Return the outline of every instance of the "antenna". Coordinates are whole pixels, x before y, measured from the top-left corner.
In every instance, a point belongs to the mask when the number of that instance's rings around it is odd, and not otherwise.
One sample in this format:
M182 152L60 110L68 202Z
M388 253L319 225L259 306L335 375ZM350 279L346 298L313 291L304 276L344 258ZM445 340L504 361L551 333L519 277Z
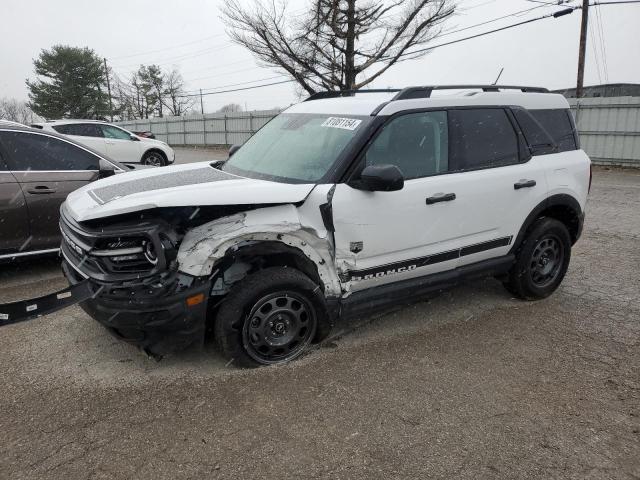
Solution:
M504 70L504 68L503 66L500 70L500 71L496 79L492 84L492 85L496 85L502 74Z

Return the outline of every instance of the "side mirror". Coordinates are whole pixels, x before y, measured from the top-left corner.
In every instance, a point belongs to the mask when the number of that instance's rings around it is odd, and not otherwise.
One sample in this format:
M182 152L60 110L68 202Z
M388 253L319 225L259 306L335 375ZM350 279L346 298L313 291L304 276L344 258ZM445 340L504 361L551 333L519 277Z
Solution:
M229 159L230 158L239 150L241 146L239 145L232 145L229 150L228 155Z
M104 159L100 159L99 164L99 178L104 178L115 175L116 168L113 164Z
M140 140L137 136L133 135L131 135L130 139L133 141L140 141Z
M371 165L364 168L360 174L359 183L360 188L371 191L397 191L402 189L404 185L404 178L400 169L394 165Z

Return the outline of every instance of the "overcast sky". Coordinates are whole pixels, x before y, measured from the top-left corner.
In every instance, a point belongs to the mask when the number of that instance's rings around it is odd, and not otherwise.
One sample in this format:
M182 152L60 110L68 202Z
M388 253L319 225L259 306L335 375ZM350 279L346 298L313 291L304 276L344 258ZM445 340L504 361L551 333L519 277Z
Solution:
M0 45L0 97L27 99L25 79L34 77L32 62L41 50L59 44L93 48L100 57L106 57L116 73L125 78L140 64L156 63L165 68L177 67L186 81L188 90L208 89L272 77L280 72L259 67L246 50L229 42L218 14L222 0L135 0L100 2L84 0L4 0L2 7L2 41ZM557 19L549 19L434 50L423 58L398 64L371 86L381 87L429 84L492 83L502 66L505 70L499 82L561 88L575 86L580 17L577 12ZM585 85L609 82L640 82L640 33L640 4L604 6L590 9L591 27L586 64ZM460 0L458 14L444 26L448 32L540 5L526 0ZM246 91L205 97L205 110L212 111L227 103L235 102L252 109L282 107L297 101L293 84L286 84ZM433 45L543 15L565 7L543 6L528 13L436 39ZM303 13L309 0L292 0L289 4L293 15ZM598 35L600 18L606 55L606 72L601 52L602 44ZM269 79L255 84L275 82L279 79Z

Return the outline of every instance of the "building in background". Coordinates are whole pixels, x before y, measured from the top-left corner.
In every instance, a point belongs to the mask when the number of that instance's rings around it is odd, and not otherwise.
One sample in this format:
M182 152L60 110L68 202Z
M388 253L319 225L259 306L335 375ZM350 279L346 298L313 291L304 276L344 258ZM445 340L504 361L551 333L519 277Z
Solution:
M632 96L636 96L640 97L640 84L628 83L617 83L613 84L604 84L584 87L583 97L611 97ZM569 88L565 89L554 90L554 92L563 94L567 98L576 98L576 88Z

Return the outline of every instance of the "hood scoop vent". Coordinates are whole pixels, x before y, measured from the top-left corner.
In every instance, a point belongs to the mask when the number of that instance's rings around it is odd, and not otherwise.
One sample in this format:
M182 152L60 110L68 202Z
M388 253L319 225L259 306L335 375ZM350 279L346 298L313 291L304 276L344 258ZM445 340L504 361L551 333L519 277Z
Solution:
M112 184L91 190L88 192L99 204L105 204L118 198L146 191L158 190L175 187L222 181L237 178L236 176L208 167L181 171L172 171L165 174L148 176L141 178Z

